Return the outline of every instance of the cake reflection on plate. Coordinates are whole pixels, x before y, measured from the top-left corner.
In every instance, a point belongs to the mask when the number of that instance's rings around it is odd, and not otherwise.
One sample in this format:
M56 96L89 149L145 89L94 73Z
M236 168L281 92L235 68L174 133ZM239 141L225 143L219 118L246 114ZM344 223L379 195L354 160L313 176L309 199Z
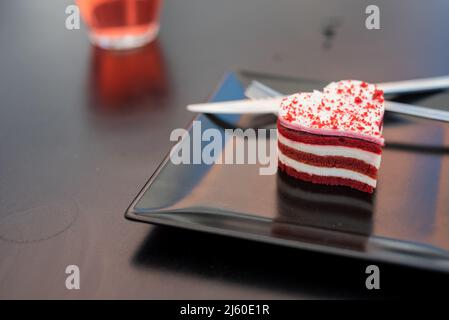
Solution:
M282 237L286 237L310 243L323 244L331 246L363 250L367 240L372 231L372 226L374 195L362 192L346 187L319 185L294 179L279 170L277 178L277 215L273 221L272 235Z

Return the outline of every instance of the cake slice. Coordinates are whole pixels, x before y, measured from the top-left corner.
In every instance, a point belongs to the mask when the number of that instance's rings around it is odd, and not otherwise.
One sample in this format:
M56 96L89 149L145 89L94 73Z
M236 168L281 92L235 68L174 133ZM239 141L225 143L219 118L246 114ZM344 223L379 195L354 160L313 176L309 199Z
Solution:
M376 187L377 181L377 174L381 160L382 147L384 143L382 132L384 109L384 102L383 91L378 89L375 85L360 81L352 80L346 80L332 83L325 87L323 92L318 91L303 93L299 93L286 97L281 104L277 126L278 130L279 169L289 175L299 179L319 184L347 186L362 191L372 193Z

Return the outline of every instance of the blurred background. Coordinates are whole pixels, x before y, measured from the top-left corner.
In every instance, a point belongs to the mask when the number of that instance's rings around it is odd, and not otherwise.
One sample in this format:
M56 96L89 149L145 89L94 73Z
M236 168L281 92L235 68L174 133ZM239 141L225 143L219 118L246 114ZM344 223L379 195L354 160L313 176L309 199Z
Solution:
M0 2L0 213L0 298L137 298L254 298L309 297L311 285L291 287L289 278L276 277L280 270L270 270L249 281L236 270L252 270L257 267L247 258L241 263L227 263L211 250L209 258L193 260L193 272L186 272L176 254L159 257L157 267L137 268L134 259L151 259L151 255L143 258L138 248L157 232L152 226L128 222L123 217L123 212L157 167L169 148L169 134L173 129L186 126L193 116L184 109L188 103L204 101L226 71L240 69L328 81L349 78L375 82L444 75L449 73L448 13L449 2L445 0L422 1L278 0L170 0L162 1L159 35L143 47L125 51L104 50L91 44L85 23L80 30L66 30L67 6L75 3L68 0L11 0ZM65 265L77 263L83 271L82 291L72 292L65 289ZM367 30L365 9L370 3L380 7L380 30ZM312 292L314 297L341 297L341 282L328 278L330 288ZM172 251L177 243L191 237L193 247L208 242L184 232L168 234ZM248 244L235 255L243 255L249 251L262 254L267 250L262 244ZM304 261L311 257L301 253L283 252L292 260ZM209 237L210 242L223 250L227 247L220 237ZM298 265L290 271L303 269L306 275L313 271L313 264ZM361 279L357 276L345 284L358 288ZM170 270L163 268L167 259L175 264ZM361 267L357 264L347 267L356 274ZM345 291L346 296L359 294L350 290ZM263 279L275 279L265 285ZM228 283L227 278L241 279ZM197 250L193 259L202 255Z

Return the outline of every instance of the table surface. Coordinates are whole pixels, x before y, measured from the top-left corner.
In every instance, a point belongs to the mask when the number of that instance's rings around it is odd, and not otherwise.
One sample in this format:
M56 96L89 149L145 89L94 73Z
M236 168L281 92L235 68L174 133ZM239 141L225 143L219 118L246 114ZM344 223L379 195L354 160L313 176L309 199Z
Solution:
M169 134L175 128L184 127L193 116L184 109L187 103L203 101L227 70L237 68L323 80L358 78L374 82L449 74L449 43L447 39L448 1L409 1L406 6L400 1L376 1L381 11L381 30L367 30L364 26L368 2L348 1L233 0L229 1L192 0L169 0L164 5L161 30L158 40L144 49L126 53L113 53L93 48L89 43L84 29L71 31L65 29L65 9L72 1L36 0L15 0L0 2L0 240L0 298L156 298L161 299L208 298L221 299L386 297L424 293L449 283L445 275L381 264L381 291L365 290L365 268L370 262L347 259L239 240L131 222L124 219L124 211L154 171L169 148ZM79 265L81 276L81 290L68 290L65 285L67 265Z

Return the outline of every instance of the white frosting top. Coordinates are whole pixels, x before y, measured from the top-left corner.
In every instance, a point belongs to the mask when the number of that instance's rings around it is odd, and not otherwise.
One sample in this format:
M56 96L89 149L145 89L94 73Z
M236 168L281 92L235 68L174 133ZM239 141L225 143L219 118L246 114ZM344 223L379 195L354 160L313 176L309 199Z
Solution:
M323 89L323 92L317 91L294 94L283 99L279 113L279 117L281 124L292 129L304 131L316 134L353 137L383 144L382 130L384 110L384 102L383 91L378 89L376 85L356 80L345 80L337 82L332 82Z

